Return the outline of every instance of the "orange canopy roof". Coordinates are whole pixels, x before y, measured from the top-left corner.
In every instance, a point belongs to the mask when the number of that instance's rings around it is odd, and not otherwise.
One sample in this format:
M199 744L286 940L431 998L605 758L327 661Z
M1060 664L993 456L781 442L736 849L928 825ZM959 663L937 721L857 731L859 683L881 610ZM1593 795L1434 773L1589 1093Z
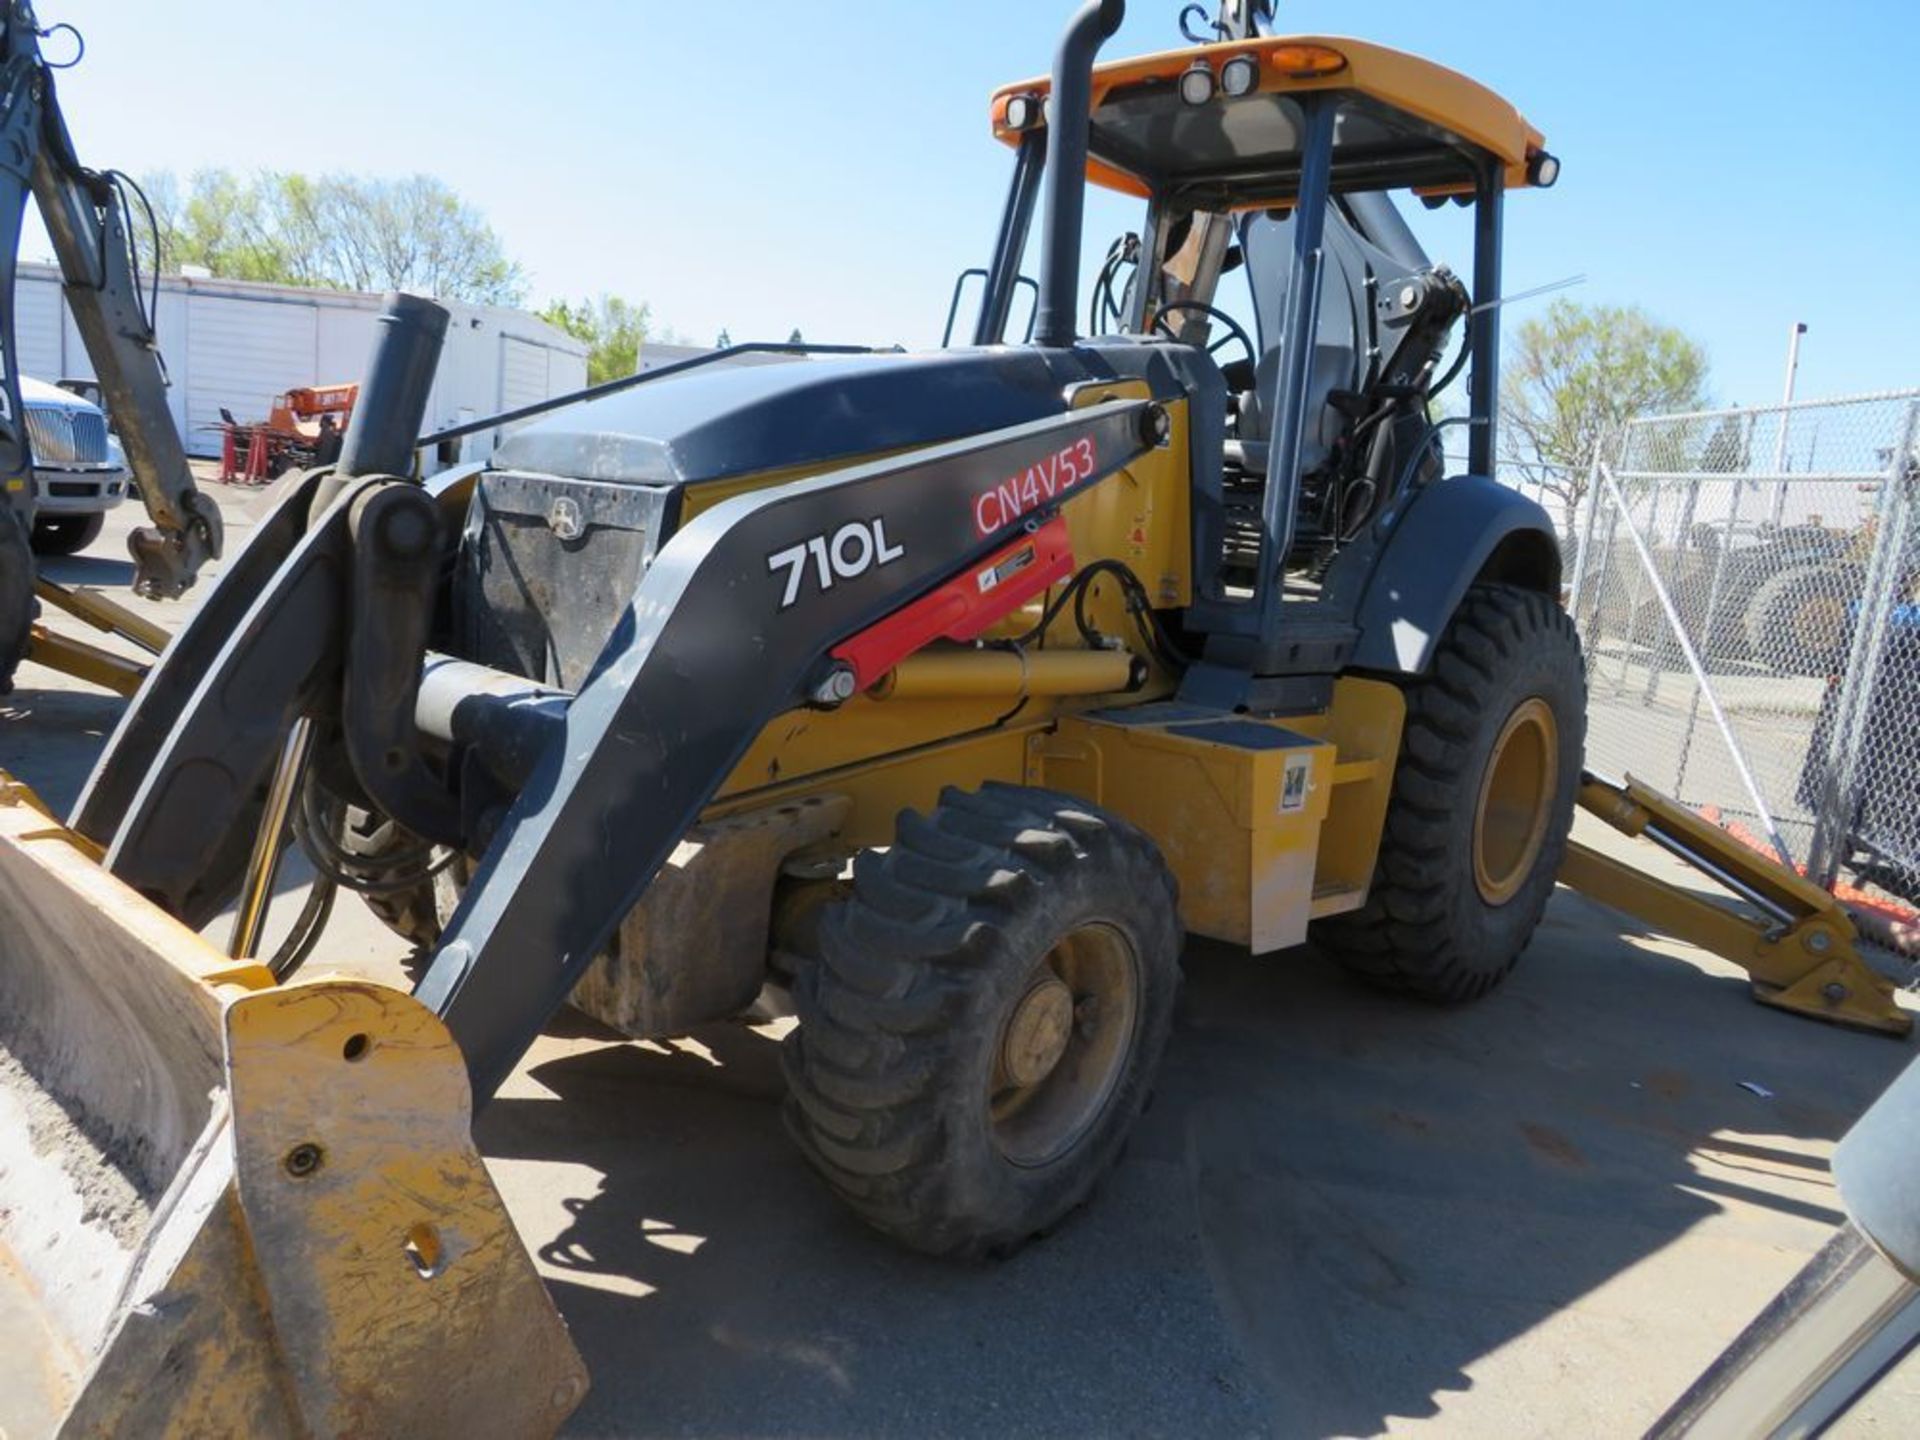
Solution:
M1148 95L1170 107L1183 107L1177 88L1180 75L1204 60L1217 75L1228 58L1249 54L1259 63L1259 81L1251 94L1235 100L1216 95L1211 105L1233 107L1266 96L1338 91L1365 97L1373 114L1400 118L1417 130L1454 145L1469 146L1495 158L1504 169L1509 189L1528 185L1528 160L1543 150L1543 137L1509 102L1472 79L1422 58L1364 41L1340 37L1274 36L1191 47L1097 65L1093 73L1092 104L1094 135L1088 174L1090 182L1133 195L1151 194L1151 177L1132 172L1101 143L1102 110ZM991 100L991 119L997 138L1016 145L1022 133L1007 124L1007 102L1016 95L1045 96L1051 85L1045 77L999 88ZM1443 192L1459 185L1438 184L1419 188Z

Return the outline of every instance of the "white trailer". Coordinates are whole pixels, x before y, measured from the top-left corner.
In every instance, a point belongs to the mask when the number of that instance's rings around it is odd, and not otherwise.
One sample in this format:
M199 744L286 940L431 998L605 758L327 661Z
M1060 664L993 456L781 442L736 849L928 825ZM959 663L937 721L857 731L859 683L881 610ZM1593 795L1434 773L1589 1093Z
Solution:
M380 295L168 274L160 279L155 329L171 380L170 405L190 455L212 456L220 452L222 411L243 422L263 420L274 397L292 387L359 380L371 348ZM587 353L584 343L527 313L508 308L443 301L452 318L427 414L427 429L438 430L582 388L586 383ZM21 373L48 380L94 377L83 344L63 299L58 268L48 264L22 263L15 290L15 327ZM460 442L459 459L488 457L500 435L483 431ZM426 467L437 470L449 457L429 455Z

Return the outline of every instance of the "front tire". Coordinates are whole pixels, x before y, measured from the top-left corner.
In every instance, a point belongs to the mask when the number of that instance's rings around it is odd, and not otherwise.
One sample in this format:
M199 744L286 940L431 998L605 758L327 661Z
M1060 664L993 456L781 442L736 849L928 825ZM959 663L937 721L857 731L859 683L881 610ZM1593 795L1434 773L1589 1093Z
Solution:
M1182 940L1175 883L1152 841L1134 827L1064 794L992 783L972 795L949 788L929 816L903 812L892 849L858 857L852 895L824 918L820 960L803 973L795 995L801 1023L785 1043L789 1129L813 1167L863 1220L912 1248L939 1255L1003 1254L1054 1225L1083 1201L1116 1158L1145 1103L1169 1034Z
M1566 613L1546 595L1507 585L1476 585L1469 590L1442 636L1427 674L1406 683L1406 722L1373 885L1362 909L1315 923L1312 937L1345 968L1381 986L1441 1003L1480 998L1505 978L1530 940L1551 893L1564 851L1581 774L1585 726L1585 679L1578 634Z
M48 556L71 556L87 548L101 535L105 516L99 512L89 515L42 515L33 520L32 547L36 553Z
M385 816L349 805L330 840L340 851L338 861L357 883L351 885L373 916L411 945L416 956L432 950L457 906L475 863L466 855L433 854L435 847Z

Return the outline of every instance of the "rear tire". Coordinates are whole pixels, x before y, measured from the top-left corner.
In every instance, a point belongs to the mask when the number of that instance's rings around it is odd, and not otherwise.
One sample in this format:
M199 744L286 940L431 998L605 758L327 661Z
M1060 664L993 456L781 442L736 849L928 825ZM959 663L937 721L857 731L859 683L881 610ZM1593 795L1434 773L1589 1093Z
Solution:
M42 515L33 520L32 547L36 553L49 556L68 556L76 554L90 546L100 535L104 526L104 515L98 512L90 515Z
M1581 774L1585 723L1585 680L1578 635L1568 615L1546 595L1506 585L1476 585L1469 590L1442 636L1427 674L1406 683L1406 723L1373 884L1362 909L1315 923L1312 938L1344 967L1374 983L1436 1002L1461 1002L1484 996L1508 974L1533 934L1556 881Z
M1152 841L1129 824L1063 794L991 783L972 795L948 788L930 815L902 813L892 849L858 857L851 896L824 917L820 960L802 973L795 997L801 1024L785 1043L789 1129L810 1163L865 1222L918 1251L959 1257L1004 1253L1054 1225L1083 1201L1116 1158L1146 1101L1169 1033L1182 941L1175 883Z

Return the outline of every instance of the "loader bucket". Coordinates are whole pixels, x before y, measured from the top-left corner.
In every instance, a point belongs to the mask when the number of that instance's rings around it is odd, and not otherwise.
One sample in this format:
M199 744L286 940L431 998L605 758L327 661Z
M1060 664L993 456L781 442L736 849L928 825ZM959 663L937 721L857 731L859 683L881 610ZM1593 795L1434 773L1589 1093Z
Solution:
M472 1144L466 1066L443 1024L407 994L366 980L330 977L280 987L261 965L231 961L99 867L88 843L52 821L25 790L0 776L0 1434L28 1435L325 1435L552 1434L586 1392L586 1373Z

